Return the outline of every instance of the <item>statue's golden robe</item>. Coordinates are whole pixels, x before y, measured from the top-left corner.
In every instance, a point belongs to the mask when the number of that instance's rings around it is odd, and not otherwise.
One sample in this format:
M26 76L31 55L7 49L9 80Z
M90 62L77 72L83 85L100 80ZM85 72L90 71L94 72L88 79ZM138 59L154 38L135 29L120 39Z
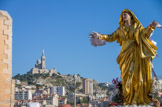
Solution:
M126 9L121 13L125 11L129 11L132 15L133 17L132 22L133 24L129 27L125 27L124 24L122 17L122 13L120 17L119 27L115 32L110 35L99 34L102 36L98 37L103 40L105 40L109 42L112 42L116 40L121 46L121 50L119 55L117 59L117 62L120 66L121 72L122 88L124 100L124 105L131 104L147 104L151 103L152 80L152 74L151 69L152 59L155 57L157 48L150 40L150 36L151 32L155 29L153 27L149 26L146 28L143 27L136 17L130 10Z

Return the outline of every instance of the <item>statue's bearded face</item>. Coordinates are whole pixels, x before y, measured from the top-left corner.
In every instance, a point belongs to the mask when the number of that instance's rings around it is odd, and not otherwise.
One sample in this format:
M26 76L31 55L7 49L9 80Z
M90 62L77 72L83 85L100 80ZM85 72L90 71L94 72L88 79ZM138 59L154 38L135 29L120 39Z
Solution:
M122 16L123 17L123 21L130 21L131 19L131 15L129 13L125 12L124 12Z

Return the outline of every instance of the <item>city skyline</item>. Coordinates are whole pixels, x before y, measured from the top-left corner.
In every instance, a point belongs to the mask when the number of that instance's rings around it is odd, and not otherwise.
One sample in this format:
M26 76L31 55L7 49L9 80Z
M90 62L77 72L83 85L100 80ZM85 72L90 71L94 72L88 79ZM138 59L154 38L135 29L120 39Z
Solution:
M159 0L155 1L151 0L145 1L132 1L131 4L128 0L118 1L105 1L107 0L99 1L95 0L83 1L77 1L73 0L65 1L55 1L51 0L47 1L43 1L35 0L36 1L28 0L21 1L19 0L2 0L0 3L0 10L4 10L8 12L11 16L13 20L13 63L12 61L13 69L13 76L19 73L24 74L28 72L32 68L36 62L40 57L44 48L45 52L46 60L46 65L47 69L57 68L55 69L62 74L79 74L84 77L94 79L100 82L111 82L112 78L120 77L120 73L119 66L116 61L116 59L120 51L120 47L117 42L109 43L104 46L96 48L92 46L88 37L92 31L96 31L105 34L110 34L117 29L121 12L123 9L127 8L133 11L141 23L146 27L154 20L162 24L162 13L162 7L160 7L161 1ZM162 29L157 28L153 34L152 39L157 42L158 52L159 57L157 57L153 60L154 66L155 71L158 76L162 77L160 64L162 63L162 57L161 59L162 51Z

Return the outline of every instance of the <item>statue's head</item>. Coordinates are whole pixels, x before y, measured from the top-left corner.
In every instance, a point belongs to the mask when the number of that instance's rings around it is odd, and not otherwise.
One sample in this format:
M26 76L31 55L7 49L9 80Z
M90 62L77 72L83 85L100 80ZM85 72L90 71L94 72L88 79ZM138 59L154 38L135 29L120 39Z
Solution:
M119 24L120 26L123 25L125 21L127 21L132 20L130 21L134 24L135 23L140 24L140 23L137 18L134 14L133 12L128 9L124 9L121 14L120 16L120 20Z
M133 17L131 13L126 11L122 13L122 17L123 21L128 21L133 19Z

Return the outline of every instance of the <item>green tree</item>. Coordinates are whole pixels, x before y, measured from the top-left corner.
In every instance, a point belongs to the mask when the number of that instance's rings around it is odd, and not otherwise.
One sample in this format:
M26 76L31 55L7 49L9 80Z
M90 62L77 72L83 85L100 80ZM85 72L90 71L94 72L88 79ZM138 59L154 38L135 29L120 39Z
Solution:
M88 104L89 102L88 101L88 97L83 97L82 101L80 102L83 103Z

